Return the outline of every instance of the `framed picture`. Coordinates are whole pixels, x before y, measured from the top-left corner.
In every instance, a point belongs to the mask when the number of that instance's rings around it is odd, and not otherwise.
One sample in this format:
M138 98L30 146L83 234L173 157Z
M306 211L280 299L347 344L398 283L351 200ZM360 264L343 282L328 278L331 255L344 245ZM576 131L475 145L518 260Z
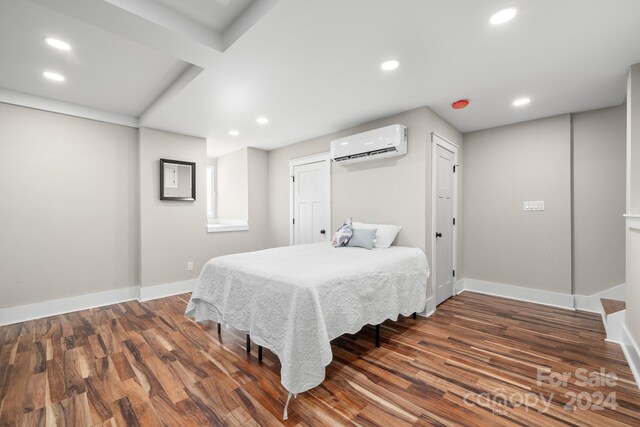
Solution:
M165 159L160 159L160 200L189 201L195 201L196 197L196 166L195 162L189 162Z

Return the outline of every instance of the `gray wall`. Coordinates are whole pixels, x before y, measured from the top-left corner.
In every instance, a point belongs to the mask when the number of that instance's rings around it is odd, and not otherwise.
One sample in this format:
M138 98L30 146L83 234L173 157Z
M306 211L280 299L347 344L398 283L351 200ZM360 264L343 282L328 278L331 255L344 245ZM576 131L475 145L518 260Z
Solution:
M253 149L244 150L247 158L248 176L249 218L250 230L220 233L206 233L206 168L207 160L205 139L176 134L142 127L140 131L140 201L141 223L141 285L145 286L168 283L197 278L204 263L215 256L267 248L267 221L264 216L268 202L266 196L267 155L264 151ZM196 162L197 181L196 186L196 202L159 201L159 158ZM186 271L188 261L194 261L194 271Z
M628 157L627 180L627 213L640 214L640 64L635 64L629 72L629 82L627 96L627 147ZM630 335L634 338L636 343L640 343L640 230L626 229L626 298L627 306L625 322Z
M350 166L332 166L333 229L348 216L367 222L396 223L403 226L397 244L422 247L431 263L431 132L436 132L462 147L462 134L424 107L272 151L245 149L233 154L235 164L246 164L246 208L251 229L246 232L206 233L206 140L150 129L137 129L0 104L0 155L5 160L5 179L0 182L0 189L7 202L1 204L0 257L1 308L136 285L154 285L196 278L204 262L215 256L289 244L289 159L328 151L332 139L399 122L409 127L409 153L403 157ZM458 235L458 276L569 293L571 280L571 119L567 115L467 134L460 155ZM576 293L588 295L621 283L622 236L619 211L622 207L624 149L621 142L624 124L624 109L620 107L573 115L575 266ZM197 163L197 200L193 202L159 201L159 158L193 161ZM627 277L639 277L631 252L640 245L632 231L627 233ZM545 212L523 213L521 201L542 199L548 204ZM638 117L640 95L630 96L629 117ZM630 306L639 301L637 287L628 286ZM186 271L187 261L194 261L194 271Z
M2 199L0 206L0 308L133 286L138 283L138 218L137 133L136 129L25 108L0 104L0 156L3 166L0 188Z
M591 295L624 283L624 220L620 214L625 205L625 106L555 117L465 134L465 171L464 188L465 212L464 233L465 277L544 290L571 294L573 279L575 295ZM526 200L546 200L545 212L523 212L521 203Z
M462 146L462 135L428 108L424 107L274 150L269 152L269 206L270 242L272 246L283 246L289 243L289 175L288 160L329 151L331 140L357 133L393 124L402 124L408 126L408 152L406 156L347 166L332 165L332 230L348 217L353 217L356 221L399 224L403 227L396 243L400 245L418 247L424 250L431 263L431 132L435 131L452 142Z
M464 164L464 251L465 277L556 292L571 293L571 148L570 144L571 126L569 114L556 117L465 134ZM546 210L542 212L524 212L522 202L526 200L546 200Z
M576 294L591 295L625 282L625 221L621 213L625 211L626 148L626 105L573 115L573 177L574 187L573 191L574 203L573 215L574 225L574 289Z

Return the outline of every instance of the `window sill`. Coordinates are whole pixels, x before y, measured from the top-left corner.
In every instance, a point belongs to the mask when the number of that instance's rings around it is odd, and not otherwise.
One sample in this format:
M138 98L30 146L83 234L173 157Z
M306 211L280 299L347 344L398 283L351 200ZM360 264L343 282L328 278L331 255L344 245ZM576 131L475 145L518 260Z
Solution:
M218 219L216 220L211 220L207 226L207 232L210 233L222 232L245 231L249 230L248 220L232 220Z
M640 230L640 214L625 214L626 221L627 225L628 228L636 230Z

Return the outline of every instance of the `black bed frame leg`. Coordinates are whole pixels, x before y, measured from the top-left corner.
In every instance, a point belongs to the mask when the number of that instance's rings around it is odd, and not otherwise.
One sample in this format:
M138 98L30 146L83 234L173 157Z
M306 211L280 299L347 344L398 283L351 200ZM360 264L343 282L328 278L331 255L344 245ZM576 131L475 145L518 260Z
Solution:
M417 319L417 312L414 312L412 316L414 318L412 319Z
M380 347L380 325L376 325L375 328L375 345L376 347Z
M261 361L262 361L263 357L263 348L262 346L258 346L258 360Z
M221 334L221 325L222 324L218 323L217 328L217 333L220 334Z
M248 333L246 336L246 352L249 353L250 353L251 349L251 345L250 336Z

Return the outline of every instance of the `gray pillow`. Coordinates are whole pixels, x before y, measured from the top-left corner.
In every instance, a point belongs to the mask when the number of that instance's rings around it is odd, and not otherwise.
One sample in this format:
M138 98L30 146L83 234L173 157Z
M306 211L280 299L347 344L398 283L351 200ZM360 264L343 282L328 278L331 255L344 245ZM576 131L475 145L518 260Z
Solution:
M352 219L348 218L341 227L337 230L332 239L332 245L335 247L343 247L347 245L348 241L351 237L353 232L352 223Z
M354 247L360 247L365 248L370 250L373 248L376 236L377 229L358 229L354 228L352 237L348 240L347 246Z

